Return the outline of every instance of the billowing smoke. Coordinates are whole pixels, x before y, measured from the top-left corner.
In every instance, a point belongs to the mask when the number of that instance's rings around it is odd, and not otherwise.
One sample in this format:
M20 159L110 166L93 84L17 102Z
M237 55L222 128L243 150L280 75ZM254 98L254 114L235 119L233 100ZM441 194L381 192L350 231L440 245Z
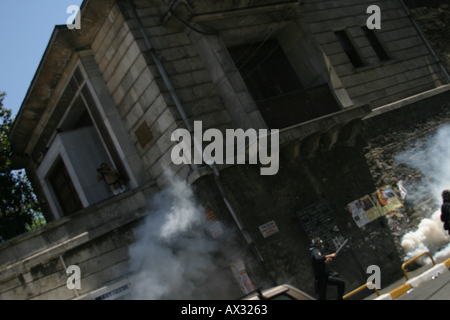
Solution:
M150 213L146 218L145 222L138 232L138 240L129 249L131 270L134 275L132 283L135 298L141 300L172 299L176 300L193 299L234 299L242 295L236 286L229 266L220 253L220 243L204 232L205 209L200 206L195 202L192 189L187 186L185 182L173 180L164 190L153 197L150 201Z
M430 252L435 260L446 257L450 252L450 237L443 228L443 224L440 219L440 206L442 202L441 195L442 190L450 188L450 126L446 125L438 129L434 135L426 140L418 140L411 149L400 155L396 159L397 162L402 162L406 165L420 171L422 175L421 181L415 187L415 195L408 201L420 200L418 198L422 195L433 198L428 200L429 203L433 203L433 210L428 209L427 215L420 223L416 231L410 232L405 235L402 242L402 246L406 254L405 260L411 259L424 252ZM421 264L432 263L428 257L417 261Z
M445 230L443 230L442 222L440 220L440 211L436 211L430 218L423 219L419 225L416 231L407 233L404 237L402 242L402 246L407 254L405 260L409 260L425 252L430 252L435 260L441 258L446 257L450 252L450 246L449 244L450 238ZM423 264L431 262L427 255L424 259L418 260Z

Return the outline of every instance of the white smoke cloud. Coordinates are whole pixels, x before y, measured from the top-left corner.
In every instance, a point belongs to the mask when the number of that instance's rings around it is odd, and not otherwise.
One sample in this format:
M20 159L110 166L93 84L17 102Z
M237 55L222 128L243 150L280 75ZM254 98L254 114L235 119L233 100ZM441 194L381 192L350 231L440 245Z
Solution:
M138 232L138 239L129 249L131 271L134 275L132 282L134 298L141 300L171 299L175 300L194 299L231 299L236 298L241 294L236 290L237 286L233 281L231 270L224 260L220 253L220 243L204 234L203 229L206 211L195 202L192 190L185 182L173 180L161 193L154 196L150 202L150 213L146 218L145 222Z
M421 140L416 142L414 147L402 154L396 157L396 161L405 163L406 165L419 171L424 175L420 185L416 186L418 192L415 194L428 193L433 197L433 201L440 206L442 202L441 195L442 190L450 188L450 126L446 125L438 129L434 136L425 141ZM450 254L450 237L443 228L443 224L440 219L441 214L440 209L435 212L429 212L427 217L421 221L416 231L410 232L403 237L402 246L406 254L405 260L409 260L425 252L430 252L435 260L443 258ZM425 258L418 260L418 263L423 264L431 263L431 259Z
M402 241L402 246L407 254L405 260L409 260L425 252L430 252L433 256L434 259L446 257L445 256L450 253L450 248L449 244L450 238L447 233L443 228L442 223L440 220L440 211L436 211L431 218L423 219L419 225L417 230L409 233L405 235ZM418 260L422 264L431 263L431 260L425 256L424 259Z

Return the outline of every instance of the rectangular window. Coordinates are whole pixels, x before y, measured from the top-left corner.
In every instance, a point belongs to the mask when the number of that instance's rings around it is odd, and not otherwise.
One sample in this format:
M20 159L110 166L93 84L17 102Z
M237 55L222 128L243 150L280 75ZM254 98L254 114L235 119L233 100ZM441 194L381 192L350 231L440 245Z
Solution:
M61 157L57 162L48 179L58 200L58 201L65 216L72 214L83 209L83 206L69 174L64 163Z
M378 38L373 30L371 30L366 27L362 27L362 29L366 37L370 43L372 47L376 53L380 61L386 61L390 60L390 58L386 51L384 49Z
M303 87L290 62L280 45L278 41L276 39L266 41L263 43L256 43L251 46L247 45L230 48L228 50L230 54L241 74L249 90L253 97L257 102L296 91L301 90Z
M352 64L356 68L364 67L365 65L347 34L345 30L341 30L343 31L336 31L335 34L340 43Z

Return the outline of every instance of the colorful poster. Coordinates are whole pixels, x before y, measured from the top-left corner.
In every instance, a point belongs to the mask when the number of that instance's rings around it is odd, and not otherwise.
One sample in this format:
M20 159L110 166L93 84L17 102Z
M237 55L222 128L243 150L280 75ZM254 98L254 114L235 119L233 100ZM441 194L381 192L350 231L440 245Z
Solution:
M377 207L375 205L371 196L367 195L359 199L360 204L362 208L365 212L367 216L370 221L371 222L375 220L381 216L379 211Z
M377 198L380 202L381 209L379 209L381 215L383 216L385 215L394 213L395 211L403 206L397 197L392 190L390 186L384 186L377 191Z
M378 198L378 191L377 191L373 193L372 192L371 197L372 201L374 205L374 206L378 212L380 217L383 216L382 211L383 211L382 206Z
M391 187L388 185L379 189L370 195L367 195L347 205L347 209L352 215L358 226L361 227L367 223L367 221L371 222L382 216L395 214L397 210L403 206L399 199L394 193Z

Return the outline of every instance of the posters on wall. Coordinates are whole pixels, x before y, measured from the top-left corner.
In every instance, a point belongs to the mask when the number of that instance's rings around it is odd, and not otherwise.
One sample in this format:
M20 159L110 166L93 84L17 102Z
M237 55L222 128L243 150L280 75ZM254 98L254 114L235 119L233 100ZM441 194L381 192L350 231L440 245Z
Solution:
M360 200L356 200L347 205L347 210L351 213L353 218L355 222L358 226L360 228L369 223L370 223L370 221L364 210L361 205Z
M352 215L355 222L358 226L360 228L375 220L380 217L395 214L397 209L401 208L403 205L394 193L389 185L379 189L370 195L365 196L348 204L346 208Z
M240 286L242 291L246 294L248 294L256 289L246 271L246 268L244 263L242 259L238 257L234 262L230 263L230 266L233 274L236 280Z
M264 225L259 226L259 228L264 238L266 238L274 234L279 232L279 230L274 220L273 220L269 222L264 224Z
M307 233L310 240L320 237L324 241L326 254L330 254L334 252L343 244L345 240L332 216L332 212L325 202L326 201L321 201L297 212L297 215ZM342 253L347 253L347 248L343 248Z
M212 210L210 210L206 215L207 226L213 238L214 239L215 239L224 233L221 226L220 223Z

